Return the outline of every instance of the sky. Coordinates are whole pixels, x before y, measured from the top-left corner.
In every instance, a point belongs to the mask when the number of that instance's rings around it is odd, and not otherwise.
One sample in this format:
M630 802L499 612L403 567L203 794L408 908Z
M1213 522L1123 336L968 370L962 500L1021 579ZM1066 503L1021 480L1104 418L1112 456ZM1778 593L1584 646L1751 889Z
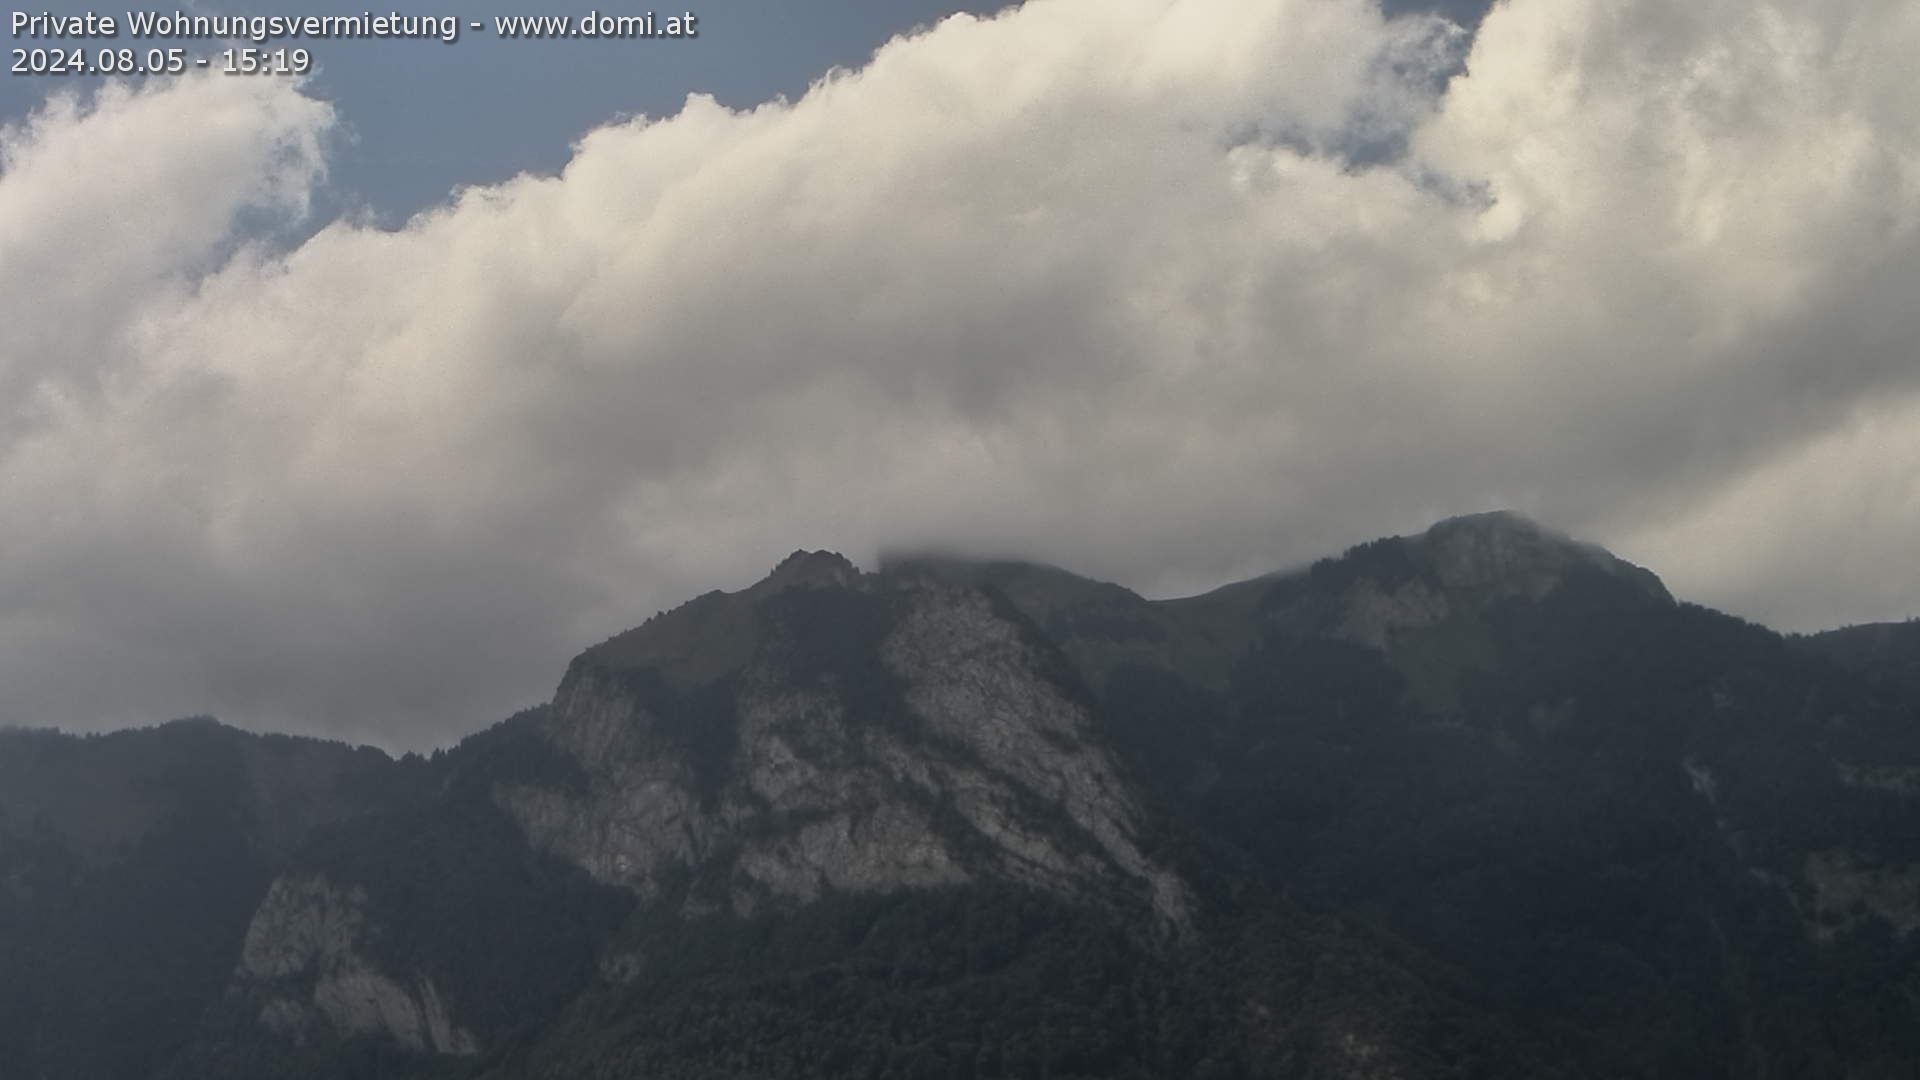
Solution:
M503 182L522 172L557 173L578 136L623 116L671 114L697 89L732 107L749 107L779 96L797 97L831 67L859 64L888 39L959 11L989 13L1005 5L991 0L962 5L949 0L729 0L697 7L699 36L689 41L513 41L463 27L458 42L399 40L302 42L317 64L303 91L337 110L328 138L326 183L316 186L311 222L359 212L391 227L443 201L459 187ZM80 15L90 12L120 18L128 11L294 16L362 13L376 5L338 0L187 0L161 5L93 5L62 0L18 1L15 10ZM0 122L18 121L52 93L91 89L99 80L13 75L0 81ZM456 6L378 8L412 14L458 13L467 21L562 12L558 7L505 0L468 0ZM566 11L630 14L655 10L642 3L613 1ZM216 55L226 43L204 42L193 51ZM13 48L63 43L9 38ZM123 36L114 46L155 44ZM68 42L95 50L108 43Z
M1905 0L1509 0L1488 10L1379 8L1366 0L1037 0L993 15L897 3L768 3L708 11L693 42L330 44L311 80L180 75L132 83L8 76L0 115L0 722L97 730L190 715L410 749L444 744L546 697L578 649L704 591L748 585L795 548L834 548L870 566L881 552L924 548L1037 558L1160 596L1196 590L1479 509L1512 508L1656 570L1677 594L1789 631L1920 614L1920 83L1920 8Z

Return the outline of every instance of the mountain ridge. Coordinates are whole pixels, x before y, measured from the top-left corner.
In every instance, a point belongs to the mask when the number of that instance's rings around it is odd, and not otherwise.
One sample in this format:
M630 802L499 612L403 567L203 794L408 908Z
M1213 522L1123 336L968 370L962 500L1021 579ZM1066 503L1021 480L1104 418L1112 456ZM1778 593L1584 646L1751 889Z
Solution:
M797 552L745 590L707 593L582 651L552 699L427 758L257 736L203 721L92 739L1 732L0 963L28 975L0 994L0 1071L100 1077L961 1075L1478 1076L1893 1076L1920 1056L1920 814L1920 696L1889 675L1903 631L1796 640L1674 599L1652 573L1512 514L1473 515L1193 597L1158 600L1037 563L891 555L870 572L831 552ZM98 822L75 792L106 792ZM113 898L155 897L144 919Z

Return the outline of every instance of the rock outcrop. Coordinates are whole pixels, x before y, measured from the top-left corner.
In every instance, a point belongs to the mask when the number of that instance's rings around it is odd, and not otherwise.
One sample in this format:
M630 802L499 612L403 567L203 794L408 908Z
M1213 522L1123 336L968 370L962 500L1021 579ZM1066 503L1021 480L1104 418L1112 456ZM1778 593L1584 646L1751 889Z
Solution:
M806 902L827 891L878 892L955 884L985 877L1021 881L1067 896L1146 904L1169 926L1188 920L1185 886L1141 849L1139 808L1109 754L1094 740L1089 710L1075 695L1068 669L1007 610L980 590L922 579L861 574L842 559L822 553L791 556L769 579L736 595L712 594L583 655L568 671L545 729L550 740L581 765L585 786L504 784L495 795L536 845L651 900L693 877L683 899L690 912L721 905L746 914L770 902Z
M481 1048L474 1034L454 1021L439 989L426 975L386 973L366 953L368 895L362 887L344 887L318 875L288 875L275 880L250 925L229 996L257 1003L260 1026L299 1045L338 1036L380 1035L414 1052L470 1056Z

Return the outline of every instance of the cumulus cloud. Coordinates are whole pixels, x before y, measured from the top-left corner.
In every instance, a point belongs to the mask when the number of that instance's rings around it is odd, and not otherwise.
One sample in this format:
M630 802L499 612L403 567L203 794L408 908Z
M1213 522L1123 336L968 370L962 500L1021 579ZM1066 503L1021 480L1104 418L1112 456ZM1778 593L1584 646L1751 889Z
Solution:
M99 728L187 712L407 746L441 743L544 696L571 651L700 590L746 584L794 546L834 546L858 558L917 545L1041 557L1157 593L1268 569L1449 513L1510 505L1650 562L1678 589L1787 625L1920 611L1920 582L1902 557L1920 526L1913 480L1920 395L1920 94L1904 70L1920 46L1920 17L1907 2L1516 0L1494 8L1472 39L1431 17L1384 18L1365 0L1037 0L993 19L957 17L821 80L802 99L736 112L696 96L674 117L613 124L583 138L563 174L475 189L394 231L335 221L289 250L250 240L263 216L299 214L322 173L331 111L290 85L191 79L54 106L0 139L1 383L17 406L0 419L0 499L13 510L0 562L0 710L10 721Z

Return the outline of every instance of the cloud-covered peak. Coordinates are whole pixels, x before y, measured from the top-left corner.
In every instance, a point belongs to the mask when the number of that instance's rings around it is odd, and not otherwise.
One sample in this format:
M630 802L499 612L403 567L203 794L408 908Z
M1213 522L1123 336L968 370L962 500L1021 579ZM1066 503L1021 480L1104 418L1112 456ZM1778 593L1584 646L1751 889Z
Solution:
M1435 524L1418 538L1440 586L1449 590L1483 591L1515 589L1537 595L1565 581L1570 574L1579 571L1597 571L1630 583L1642 594L1667 602L1672 598L1655 574L1620 559L1599 545L1573 539L1513 511L1494 511L1450 518Z

